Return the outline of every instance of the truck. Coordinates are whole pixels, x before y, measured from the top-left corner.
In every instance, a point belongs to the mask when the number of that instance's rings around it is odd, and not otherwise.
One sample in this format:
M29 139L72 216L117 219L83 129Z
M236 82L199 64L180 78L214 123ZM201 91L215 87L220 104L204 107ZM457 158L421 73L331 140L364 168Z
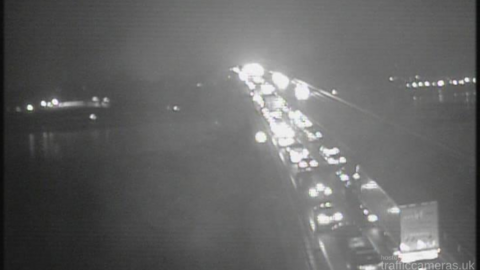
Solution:
M439 240L438 211L438 206L436 201L417 204L412 204L400 206L400 226L401 224L400 248L398 256L402 262L407 263L418 261L433 260L438 258L440 250Z

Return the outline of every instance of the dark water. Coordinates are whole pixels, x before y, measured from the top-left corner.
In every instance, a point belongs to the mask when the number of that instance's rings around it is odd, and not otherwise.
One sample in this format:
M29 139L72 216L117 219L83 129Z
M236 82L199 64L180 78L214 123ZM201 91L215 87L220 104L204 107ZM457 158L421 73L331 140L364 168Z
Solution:
M106 127L93 126L67 130L8 131L5 138L6 151L4 192L5 212L5 265L7 269L303 269L305 265L302 240L293 209L278 181L281 177L268 157L254 142L252 127L241 106L236 104L227 88L213 88L218 94L218 100L210 97L200 103L210 105L200 110L186 108L180 113L145 113L126 122L137 123Z

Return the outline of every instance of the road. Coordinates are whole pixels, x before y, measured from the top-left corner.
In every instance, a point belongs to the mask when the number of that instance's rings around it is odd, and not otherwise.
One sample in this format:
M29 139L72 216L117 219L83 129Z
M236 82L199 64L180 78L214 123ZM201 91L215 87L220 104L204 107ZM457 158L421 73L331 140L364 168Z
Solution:
M471 254L475 254L475 240L470 236L475 235L475 207L473 203L475 196L475 167L473 163L474 159L469 152L461 151L465 146L474 141L474 135L467 119L466 129L443 128L443 141L446 137L459 138L455 132L468 139L461 141L463 148L453 148L452 145L459 144L459 140L447 145L433 135L433 130L429 136L417 130L428 130L420 121L416 123L412 121L407 128L388 121L381 117L375 117L327 93L316 93L307 102L300 102L295 105L315 121L326 127L329 134L334 134L338 140L345 144L354 155L355 160L367 169L371 177L377 181L398 204L408 204L435 200L439 202L440 212L440 225L445 238L444 242L460 244L463 250L467 250ZM413 128L414 123L418 129Z
M245 109L229 84L220 83L203 87L196 105L186 106L178 113L165 111L163 107L149 114L139 113L144 119L131 115L124 125L76 130L56 131L6 132L4 243L6 269L309 269L302 232L295 210L288 197L288 191L278 181L290 181L277 169L276 160L254 142L254 122L245 115Z

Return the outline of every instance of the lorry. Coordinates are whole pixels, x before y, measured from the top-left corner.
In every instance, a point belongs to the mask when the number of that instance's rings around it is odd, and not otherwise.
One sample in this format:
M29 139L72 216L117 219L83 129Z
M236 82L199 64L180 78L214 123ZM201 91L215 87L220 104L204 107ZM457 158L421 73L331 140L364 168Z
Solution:
M400 206L400 221L401 225L400 248L398 256L402 262L407 263L418 261L432 260L438 258L440 250L439 245L438 206L436 201L417 204L412 204Z

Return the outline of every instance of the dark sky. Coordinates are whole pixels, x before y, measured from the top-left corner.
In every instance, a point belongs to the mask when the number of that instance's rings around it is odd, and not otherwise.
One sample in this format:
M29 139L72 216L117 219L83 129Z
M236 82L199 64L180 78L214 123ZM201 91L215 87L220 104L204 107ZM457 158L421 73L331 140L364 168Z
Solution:
M473 73L475 64L475 0L313 0L244 0L240 1L214 0L176 0L172 1L148 0L6 0L5 5L5 60L7 89L35 87L36 91L46 91L66 82L87 82L93 78L107 77L113 74L127 74L132 77L150 80L191 76L251 60L257 60L320 84L337 84L344 78L359 78L364 81L391 74L464 75Z

